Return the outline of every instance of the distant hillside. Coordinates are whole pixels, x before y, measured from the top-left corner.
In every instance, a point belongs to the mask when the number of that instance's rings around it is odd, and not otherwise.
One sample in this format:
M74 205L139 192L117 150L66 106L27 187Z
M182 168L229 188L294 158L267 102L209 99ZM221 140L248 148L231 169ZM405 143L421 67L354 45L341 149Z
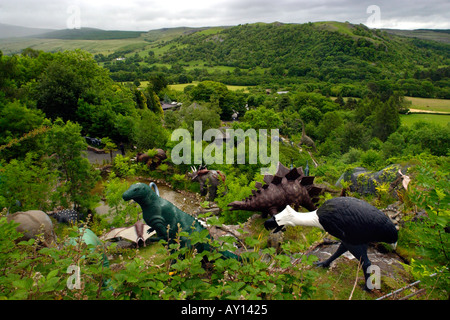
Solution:
M104 30L92 28L81 28L79 29L72 29L58 30L38 35L36 38L51 39L76 40L102 40L123 39L136 38L140 36L144 32L138 31L126 31L108 30Z
M426 40L430 40L437 41L445 43L450 44L450 30L446 29L425 29L409 30L387 29L381 29L385 32L401 36L416 38Z
M40 34L49 32L54 31L50 29L32 28L3 24L0 23L0 38L28 37L33 36Z
M210 66L223 66L251 70L257 68L268 69L271 76L285 77L306 77L335 82L391 78L399 78L406 72L424 68L446 66L450 57L450 44L400 37L378 30L370 29L363 25L335 22L318 22L301 24L264 23L240 25L215 32L201 32L180 36L166 45L170 48L161 56L161 61L170 64L177 63L203 61Z

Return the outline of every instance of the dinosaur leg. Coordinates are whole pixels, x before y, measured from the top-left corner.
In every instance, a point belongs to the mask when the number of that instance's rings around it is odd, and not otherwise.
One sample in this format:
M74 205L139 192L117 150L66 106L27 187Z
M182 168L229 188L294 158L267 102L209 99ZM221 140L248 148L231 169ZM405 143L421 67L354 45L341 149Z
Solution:
M334 254L329 258L326 260L325 261L316 263L316 266L324 267L327 268L333 261L339 257L349 249L347 247L342 241L340 245Z
M200 193L202 196L206 196L208 190L207 189L204 184L200 184Z
M367 272L368 267L372 264L371 263L367 255L367 246L366 244L358 245L354 245L346 244L346 245L348 249L355 257L361 263L364 274L365 279L364 290L369 291L371 290L367 287L367 281L369 277L369 275Z

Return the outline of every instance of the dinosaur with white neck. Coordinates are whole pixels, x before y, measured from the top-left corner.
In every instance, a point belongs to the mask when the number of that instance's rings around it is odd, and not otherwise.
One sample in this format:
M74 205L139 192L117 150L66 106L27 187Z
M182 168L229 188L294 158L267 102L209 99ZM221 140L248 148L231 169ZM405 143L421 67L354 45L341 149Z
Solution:
M398 238L398 232L392 221L382 212L365 201L350 197L338 197L324 202L318 209L310 212L303 213L297 212L289 206L279 213L270 219L266 220L264 224L266 229L270 230L275 228L274 232L279 232L286 226L306 226L317 227L340 239L341 243L338 249L330 258L325 261L318 263L319 266L328 267L334 260L347 251L349 251L354 255L356 259L361 261L366 281L365 288L368 291L367 282L369 276L367 270L371 263L367 255L367 245L371 242L384 242L394 244L394 249Z

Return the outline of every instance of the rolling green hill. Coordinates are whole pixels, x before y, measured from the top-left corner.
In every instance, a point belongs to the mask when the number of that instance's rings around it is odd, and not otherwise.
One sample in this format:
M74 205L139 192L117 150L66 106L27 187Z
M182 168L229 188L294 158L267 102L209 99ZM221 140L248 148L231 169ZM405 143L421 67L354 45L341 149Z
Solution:
M130 47L133 51L140 51L152 49L156 46L167 41L184 34L188 34L202 30L207 28L193 28L181 27L179 28L166 28L147 31L149 32L121 31L110 31L88 28L83 28L79 30L60 30L49 32L49 30L44 30L38 35L29 35L25 37L11 37L0 39L0 50L5 54L11 55L21 53L23 49L28 48L50 52L79 49L87 51L94 54L97 53L110 54L119 51L129 50Z
M81 28L79 29L70 29L60 30L48 32L35 36L36 38L51 39L78 40L100 40L123 39L136 38L140 36L144 32L136 31L130 31L104 30L92 28Z
M450 45L439 43L394 36L378 30L372 30L362 25L353 25L348 23L328 22L300 24L257 24L243 25L222 30L213 34L200 32L175 39L170 43L171 48L162 55L162 62L173 64L179 62L205 61L207 65L236 67L242 69L269 68L271 74L287 77L312 77L327 81L340 81L344 80L357 81L390 77L398 78L404 71L432 66L437 67L447 64L450 56Z
M183 70L196 80L207 72L204 77L234 85L254 85L275 83L280 87L285 87L291 84L307 84L306 90L319 90L325 95L364 96L361 86L366 86L368 82L387 81L397 90L402 91L407 95L431 98L450 98L449 84L450 68L450 44L428 40L395 35L381 30L367 28L363 25L327 21L323 22L301 24L263 23L240 25L234 27L203 31L180 36L166 43L158 48L157 61L169 70ZM439 33L430 30L429 35ZM440 32L445 35L449 33Z
M450 43L450 30L440 29L426 29L408 30L386 29L381 29L385 32L401 36L416 38L426 40L430 40L442 42L446 43Z
M0 23L0 39L4 38L23 37L27 37L34 36L45 33L53 31L55 31L51 29L33 28L12 25Z

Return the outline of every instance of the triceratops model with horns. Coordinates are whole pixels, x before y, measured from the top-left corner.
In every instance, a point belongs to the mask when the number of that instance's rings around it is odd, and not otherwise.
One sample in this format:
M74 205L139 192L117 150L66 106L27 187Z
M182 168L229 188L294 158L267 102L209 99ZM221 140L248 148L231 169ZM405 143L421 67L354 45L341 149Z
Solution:
M271 216L285 209L288 204L296 208L301 206L311 211L316 209L315 204L319 200L318 195L322 192L322 188L318 187L313 184L314 176L305 176L301 167L289 169L278 162L277 171L274 175L265 175L264 180L265 184L256 183L256 190L252 190L252 195L241 201L235 201L228 204L231 210L237 210L260 211L264 217Z
M225 175L221 171L217 170L210 170L205 166L199 166L198 169L194 167L191 167L191 171L188 175L192 181L196 181L199 182L201 195L206 196L204 195L209 194L208 200L213 202L217 195L217 191L219 184L224 183L225 181Z

